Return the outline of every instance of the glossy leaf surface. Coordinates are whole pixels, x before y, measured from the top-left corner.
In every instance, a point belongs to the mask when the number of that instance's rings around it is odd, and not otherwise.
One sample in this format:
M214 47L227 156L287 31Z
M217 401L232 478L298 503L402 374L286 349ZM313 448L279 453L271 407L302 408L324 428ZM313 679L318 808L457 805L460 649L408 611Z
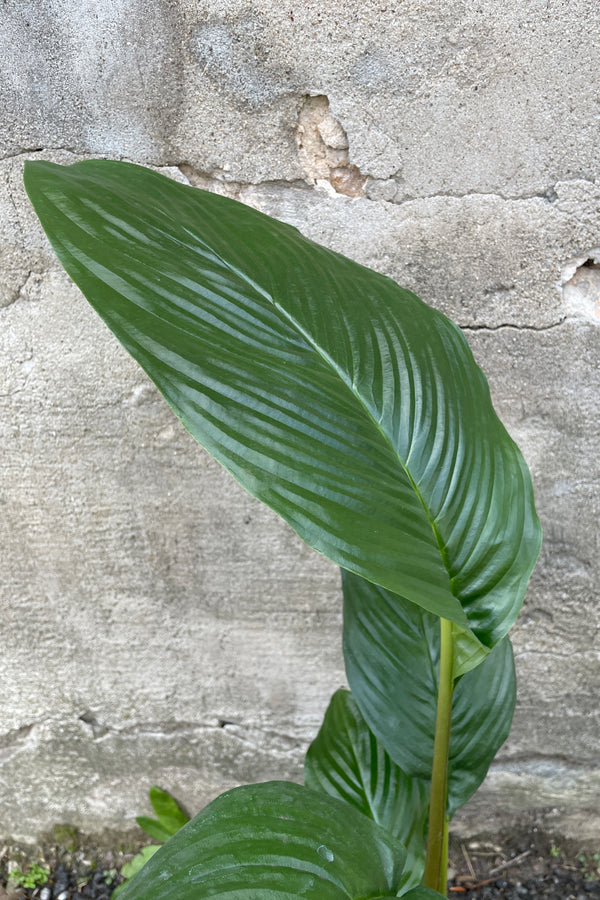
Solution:
M99 160L62 167L46 162L26 163L25 185L60 261L117 337L147 372L191 433L253 494L282 515L308 544L348 569L461 626L471 644L464 668L477 663L506 633L517 614L541 542L529 475L521 455L492 410L487 383L458 327L390 280L302 237L297 230L231 200L170 181L159 174L130 164Z
M375 823L344 802L287 782L270 782L235 789L220 796L164 845L123 892L121 900L200 900L223 897L229 900L290 900L295 897L322 900L357 900L365 898L387 898L403 891L410 874L405 871L406 850Z
M345 571L342 578L344 597L344 652L347 675L353 695L367 723L395 762L409 775L429 781L431 774L437 703L440 639L439 619L405 600ZM472 795L482 781L497 751L508 736L515 706L516 682L510 639L504 638L478 668L469 672L457 681L453 696L448 777L448 811L452 814Z
M410 777L395 764L367 725L352 695L347 690L338 690L332 698L319 733L308 749L305 760L304 773L306 786L314 790L320 790L347 802L378 823L404 844L415 862L414 870L417 884L421 879L425 846L425 826L428 810L428 794L426 781Z

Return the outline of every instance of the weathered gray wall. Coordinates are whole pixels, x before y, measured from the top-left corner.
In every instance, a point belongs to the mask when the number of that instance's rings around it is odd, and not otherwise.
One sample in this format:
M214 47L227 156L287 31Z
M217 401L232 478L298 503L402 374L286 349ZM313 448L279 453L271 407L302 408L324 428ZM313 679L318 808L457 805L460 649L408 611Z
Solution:
M0 833L29 837L57 821L92 829L127 826L145 806L147 787L157 781L196 808L225 787L246 780L300 776L302 755L333 690L344 682L340 643L340 596L336 569L304 547L285 525L247 496L192 442L136 366L127 358L56 264L22 192L22 160L36 156L66 162L88 155L125 157L241 199L299 226L306 234L392 276L459 321L489 378L497 408L531 465L546 542L514 636L521 691L514 729L486 784L458 821L470 828L531 813L557 829L591 837L600 831L599 425L600 273L600 164L600 8L595 0L404 2L229 0L72 0L6 1L0 6L0 237L0 633Z

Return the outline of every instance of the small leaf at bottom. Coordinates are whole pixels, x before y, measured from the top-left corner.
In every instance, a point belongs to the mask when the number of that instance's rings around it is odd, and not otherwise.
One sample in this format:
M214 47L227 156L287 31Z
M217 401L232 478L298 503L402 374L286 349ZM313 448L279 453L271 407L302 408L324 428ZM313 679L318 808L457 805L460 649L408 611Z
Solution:
M413 858L416 883L420 881L425 852L425 827L428 810L428 793L425 781L410 777L393 761L367 725L351 693L340 689L333 695L319 733L309 748L305 760L305 784L311 789L320 790L346 801L385 828L405 845Z

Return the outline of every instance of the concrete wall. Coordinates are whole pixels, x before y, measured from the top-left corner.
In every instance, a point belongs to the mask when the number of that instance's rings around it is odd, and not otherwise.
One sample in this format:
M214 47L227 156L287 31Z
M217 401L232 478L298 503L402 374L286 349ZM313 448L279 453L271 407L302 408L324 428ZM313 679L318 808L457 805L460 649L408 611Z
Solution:
M485 785L457 821L467 829L528 816L566 833L592 837L600 831L599 425L600 245L600 8L595 0L403 2L228 0L47 0L43 4L7 0L0 6L0 308L0 833L26 838L59 821L94 830L126 827L146 806L147 787L157 781L196 809L224 788L243 781L300 777L302 756L333 690L344 682L340 641L341 607L337 569L304 547L276 517L247 496L192 442L136 366L126 357L55 262L21 188L22 160L37 157L67 162L89 155L124 157L235 197L295 224L315 239L395 278L459 321L488 377L499 413L525 453L533 475L546 541L514 639L521 687L514 728Z

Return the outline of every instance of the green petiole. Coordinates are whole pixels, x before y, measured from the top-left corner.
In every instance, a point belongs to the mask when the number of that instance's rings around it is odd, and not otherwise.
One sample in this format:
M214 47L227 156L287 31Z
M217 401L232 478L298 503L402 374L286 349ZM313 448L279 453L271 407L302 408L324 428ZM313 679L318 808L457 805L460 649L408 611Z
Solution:
M439 681L429 811L429 825L424 880L425 885L446 895L447 871L448 817L446 812L448 788L448 762L454 681L453 676L453 648L452 623L446 619L440 618L441 639Z

